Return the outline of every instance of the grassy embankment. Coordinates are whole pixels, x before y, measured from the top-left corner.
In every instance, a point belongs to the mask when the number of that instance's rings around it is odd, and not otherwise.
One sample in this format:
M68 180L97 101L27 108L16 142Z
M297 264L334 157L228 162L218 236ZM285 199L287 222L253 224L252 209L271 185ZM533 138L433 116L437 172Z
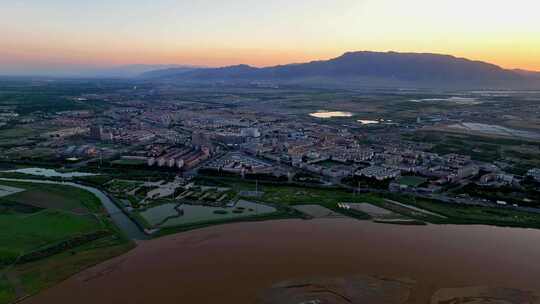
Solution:
M239 195L238 198L271 205L278 209L277 213L261 216L256 216L237 219L230 219L218 220L161 229L157 236L189 230L219 224L242 221L254 221L287 218L302 218L301 214L289 207L294 205L311 204L318 204L351 217L359 219L372 219L369 215L360 211L342 209L337 207L337 203L362 203L367 202L402 215L413 220L415 224L429 223L440 224L480 224L506 226L540 228L540 215L501 208L491 208L450 204L429 200L417 198L408 195L372 193L355 194L344 189L338 188L304 187L285 184L260 181L258 190L265 193L260 197L243 197ZM229 187L236 193L255 190L255 181L245 180L233 177L197 177L197 183L210 186ZM387 198L442 215L444 217L439 217L415 211L408 208L387 202ZM137 217L135 212L135 217L143 227L150 227L143 219ZM103 182L108 179L100 176L96 182ZM421 180L414 180L416 184Z
M7 244L0 251L0 303L7 303L36 293L55 284L84 269L129 250L133 245L109 220L99 200L89 192L69 186L0 181L0 185L19 188L25 191L0 198L0 244Z
M400 194L382 193L371 193L355 194L344 189L337 189L312 188L283 185L259 183L259 191L263 191L264 195L258 198L246 198L255 201L285 206L305 204L318 204L330 209L346 214L344 210L337 207L337 203L359 203L366 202L387 209L415 220L437 224L481 224L503 226L540 228L540 214L518 211L506 208L495 208L452 204ZM199 179L202 183L206 182L215 183L231 187L237 191L248 190L254 190L254 182L229 178L222 178L206 177ZM440 217L415 211L389 202L385 199L391 199L401 203L429 211L444 216ZM366 213L364 216L354 216L361 218L370 218Z
M446 217L445 219L434 217L429 217L428 221L437 224L479 224L509 227L536 228L540 230L540 214L515 210L508 208L500 207L496 208L476 206L451 204L447 203L404 195L396 195L392 196L403 203L442 215Z

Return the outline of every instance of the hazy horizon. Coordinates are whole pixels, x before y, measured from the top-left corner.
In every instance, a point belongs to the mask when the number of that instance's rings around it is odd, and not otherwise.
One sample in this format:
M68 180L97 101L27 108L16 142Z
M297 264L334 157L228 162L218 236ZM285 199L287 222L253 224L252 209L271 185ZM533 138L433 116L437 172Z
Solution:
M88 70L135 64L171 64L205 66L211 67L244 64L260 67L333 58L349 51L366 50L447 54L491 63L510 69L540 70L540 22L537 14L540 4L533 0L499 1L485 1L413 0L406 3L391 0L375 1L336 0L330 3L321 0L288 2L281 0L256 4L246 0L235 0L223 3L207 0L191 3L187 1L160 0L151 2L145 0L83 3L64 0L42 1L23 0L0 4L0 34L3 46L0 50L0 74L70 74Z
M178 63L164 64L142 63L133 63L110 65L81 65L77 64L56 66L52 68L46 66L44 67L17 68L12 70L6 69L4 65L0 71L0 76L27 77L65 77L69 78L86 77L95 77L99 78L106 77L135 77L147 71L151 71L172 68L184 67L189 68L214 68L230 66L244 63L240 62L231 64L217 65L195 65ZM298 64L322 60L329 60L344 55L347 51L338 55L326 58L314 58L303 61L299 61L284 63L273 65L250 66L261 68L276 66L283 64ZM496 63L475 59L456 56L452 54L445 54L426 52L399 52L392 50L387 51L382 51L379 53L393 52L404 53L448 55L473 61L485 62L491 64ZM507 68L510 70L519 70L540 73L540 70L523 69L518 67L516 68ZM365 50L352 51L347 52L373 52L375 51Z

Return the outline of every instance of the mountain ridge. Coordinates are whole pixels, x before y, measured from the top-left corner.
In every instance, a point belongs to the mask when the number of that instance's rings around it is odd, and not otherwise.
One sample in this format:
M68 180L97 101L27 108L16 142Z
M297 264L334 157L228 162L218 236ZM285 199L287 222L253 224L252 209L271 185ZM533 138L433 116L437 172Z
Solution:
M326 79L334 81L353 81L362 79L368 82L370 78L395 82L430 85L523 85L537 78L522 72L505 69L495 64L448 55L431 53L413 53L385 52L359 51L355 52L347 52L340 56L326 60L322 60L257 68L247 65L238 65L214 68L195 69L190 71L180 71L176 74L174 69L169 69L166 74L161 75L159 71L153 71L152 78L156 80L164 79L183 82L244 82L249 81L300 82L304 79Z

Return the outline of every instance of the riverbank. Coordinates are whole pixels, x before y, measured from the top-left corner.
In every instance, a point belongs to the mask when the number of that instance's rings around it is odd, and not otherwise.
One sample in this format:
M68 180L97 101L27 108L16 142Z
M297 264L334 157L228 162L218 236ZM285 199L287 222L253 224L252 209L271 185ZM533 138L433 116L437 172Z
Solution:
M181 299L187 303L269 303L268 291L289 281L330 282L336 278L345 283L352 277L405 278L411 288L405 302L398 303L417 304L429 303L435 296L445 301L444 290L481 285L511 290L527 295L540 293L540 268L531 262L540 254L540 247L532 246L540 237L540 231L528 229L446 225L402 226L379 224L346 218L333 219L299 220L284 220L215 226L160 238L145 242L129 253L89 269L23 303L124 303L128 302L147 303L173 303ZM503 294L494 292L492 300L502 301Z
M0 251L0 303L7 303L36 294L42 290L50 287L80 271L128 251L135 246L131 240L134 235L126 227L114 206L104 194L94 189L72 183L66 183L47 181L8 179L0 179L0 183L21 190L0 198L0 240L4 245Z
M99 200L112 220L121 231L129 238L135 240L141 240L148 239L148 236L125 214L122 211L107 194L96 188L89 186L83 185L73 182L60 182L48 180L19 179L7 178L0 178L0 181L30 183L42 184L61 185L69 186L81 189L89 192L96 196Z
M385 226L397 227L406 230L410 226L423 224L429 231L433 225L424 225L428 222L446 225L440 227L447 227L458 218L470 219L457 223L475 224L475 221L485 220L488 225L488 219L480 216L497 216L507 218L504 214L492 211L488 208L474 207L458 208L454 206L425 201L403 202L391 201L375 194L355 194L342 189L325 189L259 183L262 196L251 199L279 207L280 212L255 217L218 221L203 222L163 229L153 236L161 238L150 241L161 243L160 239L180 238L210 229L228 229L237 225L261 225L265 227L274 223L289 222L312 222L316 225L320 224L321 220L306 221L290 219L304 217L292 207L315 202L320 206L350 217L344 217L343 221L348 223L355 222L361 227L366 224L370 227L377 224L380 229L386 230ZM149 238L118 204L114 202L114 198L109 197L104 190L72 182L63 182L47 180L37 180L31 179L25 180L0 178L0 181L24 184L53 185L75 188L90 192L100 201L110 218L129 239L142 240ZM104 251L99 248L81 246L35 263L38 268L40 263L62 268L61 261L67 261L67 269L63 274L73 274L85 268L70 268L71 263L80 264L90 266L131 249L105 243L101 245L108 250ZM368 203L396 214L400 218L404 217L399 221L373 217L358 210L346 208L339 202L355 203ZM251 188L251 183L244 181L229 185L238 191ZM47 282L59 282L57 277L47 277ZM36 288L36 291L50 286L53 284ZM229 240L229 236L219 234L219 238L224 237ZM474 230L476 226L462 226L469 227ZM69 256L70 252L75 252L74 256ZM0 278L0 286L5 285ZM84 256L82 261L76 259ZM164 236L168 234L175 234L171 236ZM336 223L341 226L341 221ZM515 220L515 216L509 217ZM248 223L255 221L260 223Z

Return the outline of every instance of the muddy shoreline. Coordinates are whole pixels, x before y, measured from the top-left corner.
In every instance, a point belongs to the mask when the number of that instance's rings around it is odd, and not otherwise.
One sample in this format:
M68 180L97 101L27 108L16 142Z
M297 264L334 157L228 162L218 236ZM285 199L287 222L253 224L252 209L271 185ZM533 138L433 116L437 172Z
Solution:
M264 303L264 293L283 282L316 278L332 281L336 278L367 277L406 278L416 282L410 286L410 293L404 303L430 303L433 296L440 290L482 286L527 292L531 295L540 293L540 265L535 262L540 255L540 231L529 229L444 225L410 226L386 225L344 218L340 219L290 220L233 224L211 227L147 241L140 241L137 248L126 254L82 272L54 287L23 302L30 303ZM439 298L448 299L447 294L439 292ZM502 294L516 295L511 292Z

